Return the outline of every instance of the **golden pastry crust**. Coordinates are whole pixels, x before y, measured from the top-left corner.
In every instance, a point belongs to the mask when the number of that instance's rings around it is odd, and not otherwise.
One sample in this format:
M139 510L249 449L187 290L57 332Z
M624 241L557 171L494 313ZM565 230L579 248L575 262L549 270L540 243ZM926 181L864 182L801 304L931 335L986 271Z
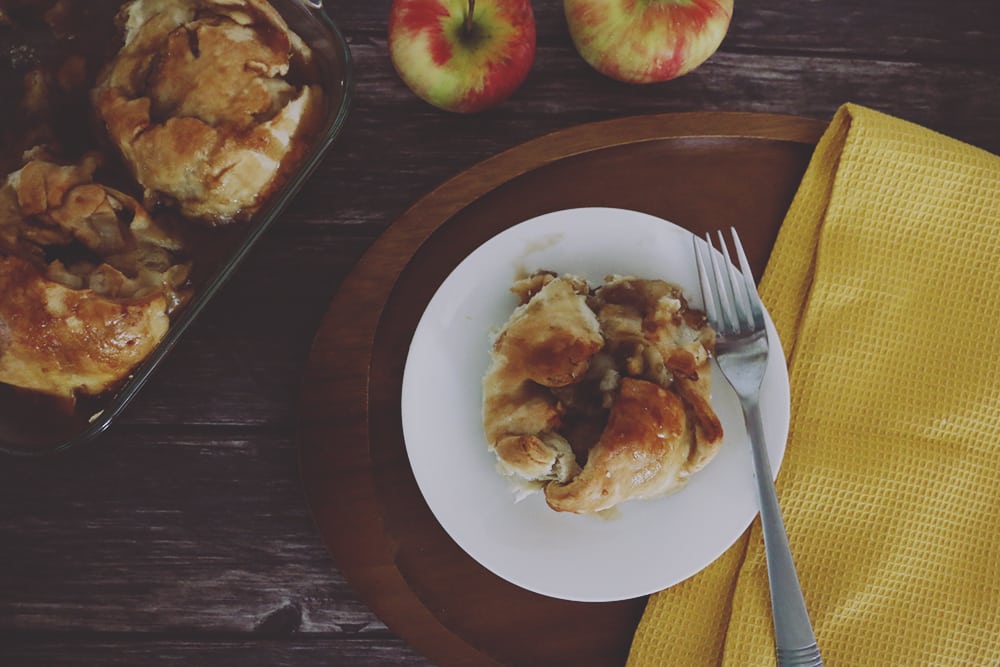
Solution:
M266 0L133 0L123 7L120 17L124 32L124 45L102 75L93 93L94 106L137 181L144 187L147 207L162 201L175 206L185 217L217 225L247 218L257 210L303 156L320 120L323 108L323 93L318 85L295 86L287 79L292 67L310 61L310 50Z
M722 425L710 403L711 387L710 353L714 350L715 335L701 313L690 309L679 288L659 280L644 280L626 276L613 276L597 291L594 304L611 352L618 355L627 375L642 377L668 388L683 399L693 426L690 460L680 481L682 485L688 475L704 467L715 455L722 441Z
M0 257L0 365L0 381L13 386L72 400L77 392L93 395L107 390L133 370L160 342L168 329L167 304L163 294L150 294L139 299L119 301L102 297L91 290L74 290L42 277L31 263L15 257Z
M0 189L0 255L9 255L28 260L46 277L72 289L88 288L103 296L118 299L133 299L159 292L166 300L169 313L186 302L190 295L187 283L191 264L177 258L183 248L180 240L160 227L137 201L121 192L92 181L99 159L89 154L78 165L62 165L40 159L32 160L10 175ZM74 260L47 260L47 253L59 254L74 256ZM64 251L76 247L75 253Z
M622 381L618 394L610 410L606 426L598 442L590 451L583 471L565 483L549 483L545 489L546 502L555 510L579 513L595 513L609 509L626 500L657 497L675 490L682 470L689 457L688 426L685 407L677 395L649 381L625 377Z
M567 278L550 280L513 313L504 329L494 341L491 364L484 378L483 422L490 445L497 455L500 471L520 482L535 483L546 480L565 480L577 470L574 453L566 440L554 432L560 421L559 401L545 388L564 386L575 382L588 367L590 359L604 344L596 318L586 304L585 294L578 293L579 283Z
M98 159L89 155L76 165L62 165L36 158L8 176L0 189L0 334L0 382L62 399L71 406L77 394L95 395L109 390L125 377L161 342L169 326L169 314L187 300L190 263L176 258L182 244L160 227L132 197L92 181Z
M710 403L710 355L714 347L714 334L701 314L689 308L679 288L662 281L614 275L594 291L581 278L540 273L518 281L512 289L524 302L510 318L494 343L491 365L484 380L484 428L491 447L497 454L501 472L521 482L520 488L543 489L548 504L557 511L597 514L627 500L660 496L678 490L716 455L722 440L722 426Z

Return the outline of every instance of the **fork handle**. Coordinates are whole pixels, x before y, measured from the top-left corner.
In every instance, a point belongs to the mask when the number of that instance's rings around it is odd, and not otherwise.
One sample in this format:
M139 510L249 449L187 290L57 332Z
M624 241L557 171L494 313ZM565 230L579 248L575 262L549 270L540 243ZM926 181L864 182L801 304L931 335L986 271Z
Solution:
M762 525L771 597L778 667L822 667L822 661L796 572L781 514L773 481L773 474L766 447L759 405L755 397L740 397L750 442Z

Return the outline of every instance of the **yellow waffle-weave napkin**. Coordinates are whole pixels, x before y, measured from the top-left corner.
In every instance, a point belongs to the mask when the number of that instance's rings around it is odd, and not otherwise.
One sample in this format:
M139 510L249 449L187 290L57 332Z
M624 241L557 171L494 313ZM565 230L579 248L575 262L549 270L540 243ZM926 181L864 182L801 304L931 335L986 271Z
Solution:
M842 106L818 145L783 224L761 284L761 295L775 320L787 354L792 392L792 418L786 456L778 478L779 497L803 589L827 667L987 666L1000 664L1000 158L907 122L858 106ZM773 632L760 521L722 557L693 578L651 597L632 644L628 666L774 666Z

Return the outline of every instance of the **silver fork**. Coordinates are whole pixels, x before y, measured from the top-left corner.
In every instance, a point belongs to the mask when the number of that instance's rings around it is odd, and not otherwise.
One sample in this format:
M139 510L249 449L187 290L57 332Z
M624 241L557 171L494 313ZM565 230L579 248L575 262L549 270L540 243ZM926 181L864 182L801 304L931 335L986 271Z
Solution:
M717 335L715 357L720 369L739 397L750 442L763 532L772 606L778 667L822 667L822 661L794 565L773 482L773 476L766 448L759 405L759 394L768 359L768 338L762 307L742 245L735 229L731 229L732 239L739 260L740 272L734 268L726 241L721 231L717 231L720 253L713 252L711 236L706 234L704 243L694 237L693 242L706 316Z

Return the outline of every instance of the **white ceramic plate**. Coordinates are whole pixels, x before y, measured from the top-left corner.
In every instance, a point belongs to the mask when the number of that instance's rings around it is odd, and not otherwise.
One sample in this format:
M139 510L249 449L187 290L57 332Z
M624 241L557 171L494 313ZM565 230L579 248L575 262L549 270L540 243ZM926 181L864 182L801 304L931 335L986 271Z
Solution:
M659 499L626 502L606 518L558 513L548 508L540 492L518 502L495 467L495 455L489 451L481 423L482 379L489 361L490 333L503 325L518 302L509 289L516 276L539 269L585 276L595 286L611 273L666 280L681 286L693 306L701 303L689 232L662 219L632 211L607 208L581 208L545 214L509 228L471 253L440 286L420 320L409 350L402 386L402 422L408 456L420 490L440 524L469 555L498 576L531 591L561 599L581 601L609 601L637 597L665 589L693 575L719 557L748 526L758 512L746 435L737 399L717 368L713 370L713 403L726 433L718 456L681 491ZM763 385L761 404L770 460L776 473L783 456L789 421L789 377L770 317L771 357Z

